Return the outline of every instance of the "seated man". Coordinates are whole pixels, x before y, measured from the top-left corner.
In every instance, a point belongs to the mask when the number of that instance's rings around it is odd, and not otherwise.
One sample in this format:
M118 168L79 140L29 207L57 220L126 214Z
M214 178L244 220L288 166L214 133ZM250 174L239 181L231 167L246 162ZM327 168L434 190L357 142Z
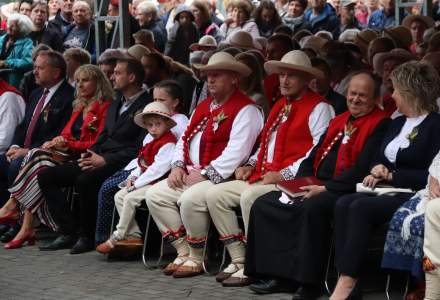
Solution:
M51 51L41 51L37 57L34 64L34 73L36 82L41 88L37 89L31 94L26 107L24 119L16 129L12 141L12 145L5 154L0 155L0 188L2 193L7 193L7 188L14 180L17 175L23 158L31 148L39 147L45 142L59 135L69 119L72 111L73 89L65 80L66 72L66 65L64 59L59 53Z
M354 75L349 83L347 98L348 111L339 115L330 122L327 132L298 170L297 177L315 176L321 181L322 185L310 185L302 188L306 193L303 200L291 199L285 194L278 192L271 192L256 200L250 213L245 270L246 275L260 278L258 282L250 286L253 291L263 294L285 291L294 291L300 284L302 288L301 299L318 299L323 290L321 286L329 253L331 233L331 222L336 201L342 195L355 192L357 183L367 174L374 155L378 150L387 128L388 122L386 113L377 107L376 100L379 94L379 85L369 73L361 72Z
M0 78L0 155L3 155L10 147L16 127L23 121L26 106L23 98L18 90L14 87L10 85L4 80ZM0 188L0 205L4 205L4 200L8 199L7 186L5 186ZM3 182L7 182L5 179ZM1 176L7 174L2 174Z
M163 236L169 239L177 252L177 258L165 268L164 273L168 275L172 275L176 278L193 276L203 272L203 246L206 240L209 226L209 218L207 206L208 195L206 190L230 178L236 168L245 162L248 158L263 124L263 116L252 100L238 90L240 76L249 76L251 71L247 66L239 62L231 55L225 52L218 52L210 58L207 65L199 67L201 71L206 72L210 96L196 107L186 131L177 144L172 164L173 168L167 180L161 181L150 188L146 194L146 200L151 214Z
M141 146L145 131L135 124L133 120L134 115L144 107L151 100L146 92L141 88L144 77L142 65L138 61L131 59L122 59L118 61L113 77L115 89L119 90L123 96L119 100L112 102L108 110L104 129L93 146L88 150L88 155L84 155L78 160L46 169L38 174L38 182L45 198L50 212L55 222L59 227L61 235L51 243L41 246L39 250L55 250L68 248L74 245L70 253L75 254L93 250L95 248L94 241L98 192L101 185L106 179L130 161L134 157ZM78 194L79 208L79 221L75 223L79 226L79 239L75 238L77 231L73 217L63 192L63 188L75 185Z
M322 96L308 89L308 84L314 77L323 77L320 71L312 67L309 59L304 52L297 50L289 52L279 61L270 61L265 64L265 68L268 73L275 73L279 75L282 98L272 108L262 132L259 149L244 166L238 168L235 172L235 180L222 183L209 189L208 194L208 203L209 213L231 257L231 264L222 272L218 274L216 279L225 286L241 286L250 284L250 279L243 275L245 252L244 237L238 224L234 208L241 206L242 215L246 233L250 209L254 201L263 194L277 190L275 184L283 180L293 179L304 160L308 157L311 150L318 142L334 115L332 107L326 102ZM196 205L191 208L196 209Z

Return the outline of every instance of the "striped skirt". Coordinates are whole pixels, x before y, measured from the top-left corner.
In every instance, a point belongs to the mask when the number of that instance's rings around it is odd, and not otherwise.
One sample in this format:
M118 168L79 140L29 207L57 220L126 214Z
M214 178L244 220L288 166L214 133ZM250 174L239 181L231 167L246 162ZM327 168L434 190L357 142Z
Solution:
M52 167L60 164L59 162L53 159L51 154L39 149L31 149L25 157L20 168L20 171L13 184L9 189L12 198L16 199L20 205L20 209L23 211L26 209L32 213L33 215L38 217L41 222L56 232L57 226L50 214L46 203L44 200L41 190L38 184L37 175L43 170L49 167Z

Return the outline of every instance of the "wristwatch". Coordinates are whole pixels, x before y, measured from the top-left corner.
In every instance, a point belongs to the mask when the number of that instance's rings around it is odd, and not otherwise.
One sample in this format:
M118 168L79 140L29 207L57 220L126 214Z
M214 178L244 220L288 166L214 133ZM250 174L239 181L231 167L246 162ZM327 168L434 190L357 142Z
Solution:
M207 170L206 169L202 169L200 173L200 175L206 178L207 178Z

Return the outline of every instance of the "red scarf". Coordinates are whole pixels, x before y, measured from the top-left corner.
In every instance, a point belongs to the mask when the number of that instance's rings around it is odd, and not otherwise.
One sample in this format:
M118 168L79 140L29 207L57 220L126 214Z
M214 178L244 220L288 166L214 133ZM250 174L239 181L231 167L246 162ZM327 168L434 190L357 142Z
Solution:
M167 144L170 143L176 144L177 141L175 136L169 130L158 139L154 139L150 142L143 146L139 152L138 157L138 164L141 169L142 173L146 171L148 167L154 163L154 159L157 154L162 147Z
M0 79L0 97L3 93L8 92L12 92L17 94L21 96L22 96L21 92L13 86L8 84L9 83L2 79Z
M375 109L368 114L350 121L351 113L347 111L335 117L330 123L324 140L319 149L317 150L314 162L314 170L315 176L321 163L326 157L333 147L340 139L344 139L344 135L346 135L346 143L341 143L338 150L336 166L335 165L334 176L338 175L345 170L354 165L368 138L381 121L389 116L382 110L376 107Z
M201 138L199 151L200 155L200 163L201 167L205 167L209 165L212 160L214 160L221 155L226 146L229 141L230 134L234 120L243 107L255 103L237 89L223 105L212 110L210 110L213 99L209 97L198 105L182 138L183 142L183 149L184 161L186 165L192 165L189 156L189 144L193 137L199 132L203 131Z
M299 100L289 102L285 97L281 98L274 106L269 114L268 119L262 131L258 157L255 170L249 179L250 183L258 181L266 172L273 171L278 171L290 165L306 154L311 148L313 144L313 138L311 135L308 123L309 117L316 105L325 101L322 96L311 91L307 91ZM276 143L272 163L267 163L267 154L270 137L275 130L276 132ZM290 110L287 106L290 105Z

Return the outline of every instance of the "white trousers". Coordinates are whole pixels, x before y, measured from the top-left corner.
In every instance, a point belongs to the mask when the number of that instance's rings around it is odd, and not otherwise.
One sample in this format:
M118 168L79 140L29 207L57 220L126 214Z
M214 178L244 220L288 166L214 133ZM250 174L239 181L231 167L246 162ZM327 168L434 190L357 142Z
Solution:
M214 223L220 235L220 238L227 243L235 241L242 233L238 223L237 215L234 209L240 206L245 229L245 235L247 233L250 211L253 204L257 198L269 192L278 190L274 184L262 185L261 181L251 184L245 181L239 180L235 180L218 184L210 188L207 194L209 212Z
M134 237L138 238L141 237L141 232L135 219L135 214L136 210L141 204L145 199L145 194L147 190L152 186L147 184L146 186L142 187L131 192L127 192L127 188L123 188L116 193L114 198L116 207L120 218L118 223L116 227L116 230L113 234L119 239L124 239L128 237Z
M171 235L177 237L184 226L187 232L187 239L190 245L197 248L202 246L206 238L210 220L206 204L207 198L207 191L214 185L211 181L207 180L198 183L192 186L174 190L169 187L166 178L152 186L146 193L146 199L148 207L152 216L163 236Z
M425 300L440 300L440 197L429 201L426 208L425 217L425 226L424 249L424 255L429 258L432 263L436 266L436 269L431 271L426 272L426 289Z

